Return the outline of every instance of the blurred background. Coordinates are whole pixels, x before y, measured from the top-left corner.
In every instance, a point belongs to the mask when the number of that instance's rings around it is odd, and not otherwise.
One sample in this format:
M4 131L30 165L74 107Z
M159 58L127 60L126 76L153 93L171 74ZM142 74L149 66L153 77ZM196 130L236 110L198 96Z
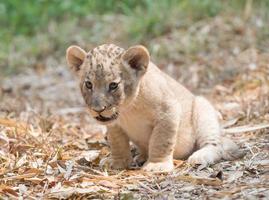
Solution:
M1 41L0 50L0 59L1 75L17 74L31 68L47 68L47 59L53 59L58 62L62 61L67 47L72 44L78 44L89 50L97 45L111 42L126 47L135 44L144 44L150 49L155 62L167 65L171 63L180 67L188 61L197 62L197 56L209 54L227 50L229 54L237 54L251 47L264 51L268 48L268 32L269 0L168 0L164 1L144 0L107 0L103 1L97 0L80 0L76 1L68 0L28 0L24 1L16 0L1 0L0 5L0 23L1 27L0 34Z
M125 48L137 44L143 44L149 49L152 59L158 66L195 93L204 95L219 102L216 95L222 92L230 92L225 95L225 99L235 93L246 95L245 90L268 86L269 11L269 0L168 0L164 1L144 0L108 0L104 1L96 0L67 0L63 1L59 0L10 0L8 1L0 1L0 36L1 40L0 51L0 78L1 84L0 97L2 110L12 113L19 113L28 107L47 115L49 110L83 105L74 78L70 73L65 60L65 51L71 44L79 45L88 51L98 45L106 43L113 43Z
M190 198L194 196L206 199L211 197L222 198L244 199L248 197L255 199L268 197L268 169L269 151L268 147L269 135L265 128L269 125L269 0L75 0L0 0L0 195L32 197L55 197L56 193L65 196L64 189L72 187L71 195L79 188L88 188L92 195L95 190L98 195L117 194L119 186L96 181L85 183L79 179L65 181L68 176L88 177L97 170L100 176L99 160L110 153L104 139L105 128L97 125L86 112L79 88L65 61L65 50L71 45L79 45L88 51L98 45L112 43L127 48L132 45L143 44L149 49L152 61L159 67L196 94L206 96L220 113L223 127L238 126L229 135L249 152L243 160L232 162L224 162L214 166L222 178L222 170L227 178L220 187L206 187L178 181L172 183L170 190L182 197ZM148 190L133 182L138 195L148 198ZM156 188L155 177L147 177L141 180L151 188ZM194 171L195 176L212 177L212 169L208 171ZM34 179L21 179L27 172L33 174ZM121 185L122 191L128 191L129 178L125 185ZM161 188L159 194L164 194ZM164 182L165 187L170 185Z
M228 87L241 88L246 86L240 78L238 82L238 74L261 68L259 62L267 62L258 58L261 54L268 53L269 39L269 0L168 0L164 1L144 0L108 0L104 1L96 0L79 0L75 1L69 0L28 0L24 1L18 0L1 0L0 5L0 36L1 40L0 51L0 77L2 81L1 98L6 92L17 91L16 95L23 97L26 93L20 94L25 90L40 88L48 88L50 80L56 86L64 81L69 83L73 78L66 67L65 52L68 46L74 44L79 45L88 50L104 43L114 43L125 48L135 44L143 44L149 49L153 60L157 65L193 91L199 94L207 94L217 85L228 84ZM262 82L260 78L251 82L252 86L259 86ZM49 94L57 94L55 87ZM48 94L43 90L44 97ZM32 97L32 92L26 94ZM31 105L36 107L36 103ZM47 85L39 86L46 83Z

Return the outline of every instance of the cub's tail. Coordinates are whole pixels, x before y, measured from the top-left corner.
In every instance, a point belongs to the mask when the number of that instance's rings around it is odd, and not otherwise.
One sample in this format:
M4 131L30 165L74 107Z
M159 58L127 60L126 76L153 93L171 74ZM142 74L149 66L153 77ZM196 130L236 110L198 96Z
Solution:
M246 152L238 147L238 145L234 143L231 139L224 137L221 138L222 152L222 158L225 160L235 160L241 158L245 156Z

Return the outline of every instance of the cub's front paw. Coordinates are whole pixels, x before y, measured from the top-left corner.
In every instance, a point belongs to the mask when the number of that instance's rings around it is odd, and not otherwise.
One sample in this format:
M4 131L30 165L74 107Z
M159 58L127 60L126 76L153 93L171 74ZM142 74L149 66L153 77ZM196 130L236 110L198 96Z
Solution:
M130 159L115 159L111 157L106 157L108 158L103 158L100 162L100 166L103 167L104 167L117 170L127 169L130 165L131 163Z
M173 161L168 160L170 161L158 162L146 162L142 168L144 170L150 172L169 172L173 170L174 168Z

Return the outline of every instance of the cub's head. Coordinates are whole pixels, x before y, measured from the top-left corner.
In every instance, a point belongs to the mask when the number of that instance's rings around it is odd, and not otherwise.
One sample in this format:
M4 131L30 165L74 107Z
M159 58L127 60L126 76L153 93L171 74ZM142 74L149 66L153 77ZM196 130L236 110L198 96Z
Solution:
M82 95L93 117L98 121L104 124L107 124L117 119L120 114L121 107L122 107L134 98L137 94L139 82L145 73L146 73L150 58L149 59L149 54L146 48L142 46L134 46L126 50L112 44L105 44L95 48L88 52L88 53L78 46L70 46L66 52L66 57L68 64L72 70L78 76L80 83L80 87Z

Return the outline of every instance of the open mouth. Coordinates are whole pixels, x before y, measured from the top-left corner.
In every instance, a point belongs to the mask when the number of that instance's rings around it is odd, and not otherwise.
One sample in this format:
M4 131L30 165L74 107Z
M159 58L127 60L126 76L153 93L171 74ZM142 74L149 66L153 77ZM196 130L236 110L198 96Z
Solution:
M118 113L114 113L113 115L109 117L105 117L100 114L99 116L95 117L95 119L102 122L106 122L111 121L117 119L118 115Z

